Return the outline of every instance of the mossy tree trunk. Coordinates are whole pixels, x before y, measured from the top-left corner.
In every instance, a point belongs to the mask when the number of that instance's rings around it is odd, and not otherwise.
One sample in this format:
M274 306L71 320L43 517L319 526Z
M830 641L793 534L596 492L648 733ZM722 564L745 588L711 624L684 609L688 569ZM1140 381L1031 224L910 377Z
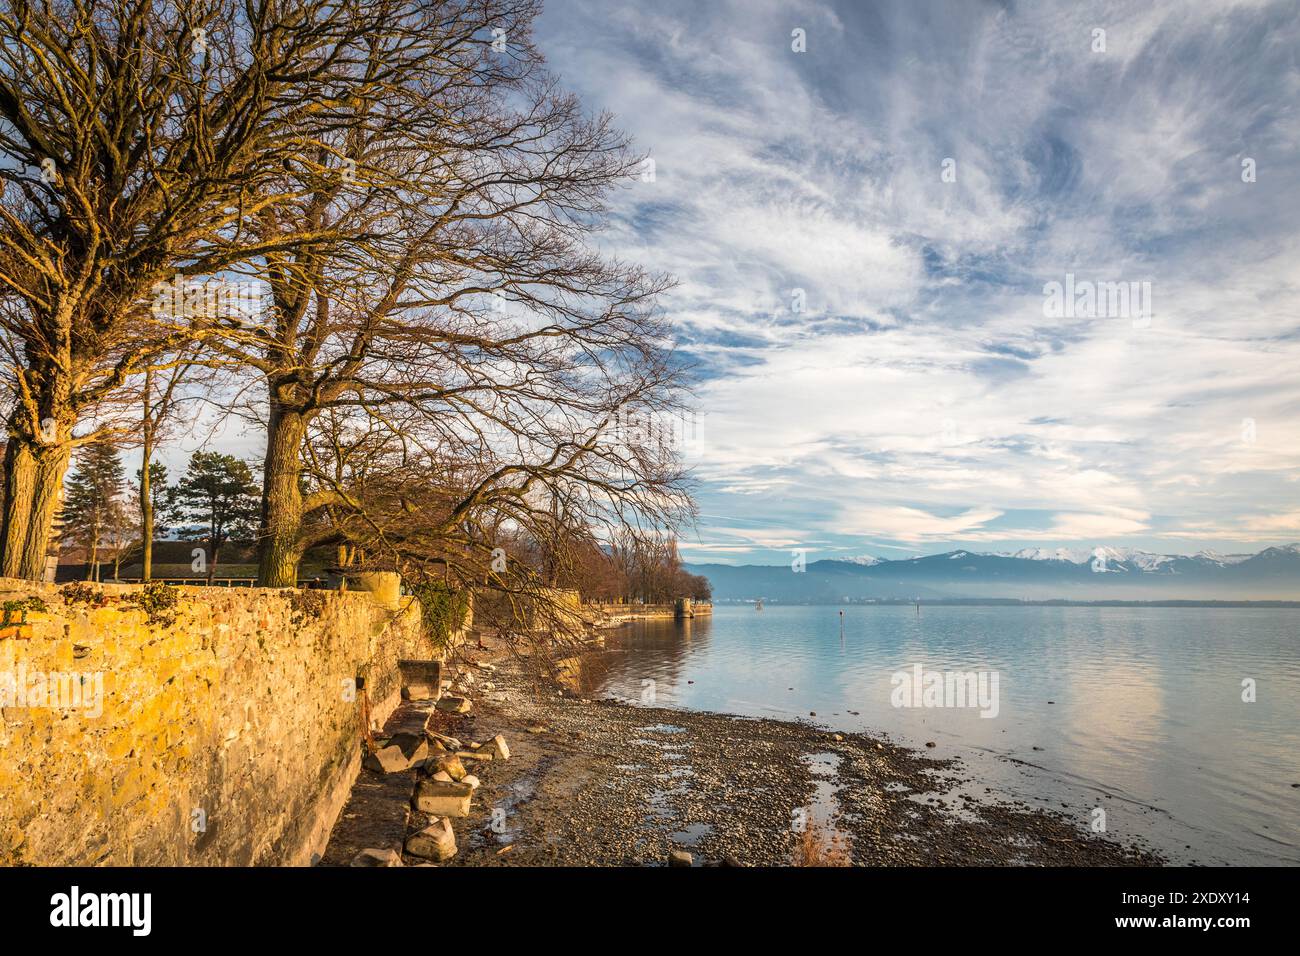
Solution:
M70 450L57 434L49 444L18 434L11 429L5 457L5 487L3 520L0 524L0 545L3 549L0 567L3 576L39 581L43 579L52 525L58 509L61 489L70 459Z

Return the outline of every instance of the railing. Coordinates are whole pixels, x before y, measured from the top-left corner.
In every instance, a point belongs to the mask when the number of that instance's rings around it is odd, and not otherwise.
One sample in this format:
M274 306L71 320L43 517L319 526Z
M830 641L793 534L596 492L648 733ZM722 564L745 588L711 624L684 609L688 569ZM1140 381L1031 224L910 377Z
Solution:
M162 577L156 576L151 578L149 583L161 583L171 585L228 587L255 587L257 578L247 577L215 577L209 582L206 578L186 577ZM142 578L118 577L106 579L98 583L139 584L146 583Z
M160 583L177 586L218 587L244 587L251 588L257 586L257 579L253 577L214 577L210 582L205 578L183 577L152 577L149 583ZM296 583L296 587L303 589L315 588L324 589L328 587L324 579L314 578L312 579L299 579ZM146 583L141 577L133 578L116 578L96 583L140 584Z

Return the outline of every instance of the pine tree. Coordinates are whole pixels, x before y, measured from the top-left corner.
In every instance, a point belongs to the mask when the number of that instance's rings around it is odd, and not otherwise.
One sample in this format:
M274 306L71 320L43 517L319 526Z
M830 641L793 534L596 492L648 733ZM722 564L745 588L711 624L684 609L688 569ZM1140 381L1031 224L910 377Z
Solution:
M197 524L204 527L181 529L182 537L188 531L197 539L207 539L206 567L208 583L213 580L221 547L233 536L245 536L253 534L260 510L260 491L247 464L234 456L202 451L192 454L187 473L168 494L168 516L174 524Z
M123 468L115 448L108 443L96 443L84 447L77 455L75 472L67 482L64 503L63 520L66 539L84 548L87 564L87 580L98 580L101 547L120 545L124 536L130 533L128 509L125 500L125 478Z

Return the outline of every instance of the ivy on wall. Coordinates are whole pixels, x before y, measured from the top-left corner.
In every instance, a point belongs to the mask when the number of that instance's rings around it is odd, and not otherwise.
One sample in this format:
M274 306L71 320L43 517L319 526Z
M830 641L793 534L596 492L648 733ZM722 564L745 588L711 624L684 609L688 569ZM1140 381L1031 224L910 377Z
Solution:
M469 597L466 591L453 588L441 582L429 581L414 585L412 592L420 602L425 630L437 648L446 645L451 636L464 625L469 606Z

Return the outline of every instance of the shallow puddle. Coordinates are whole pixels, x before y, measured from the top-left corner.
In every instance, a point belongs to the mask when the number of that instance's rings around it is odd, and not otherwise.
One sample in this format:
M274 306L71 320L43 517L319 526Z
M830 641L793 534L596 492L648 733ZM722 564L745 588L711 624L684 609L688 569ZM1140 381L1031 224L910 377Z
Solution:
M684 828L671 834L670 838L678 847L695 848L699 842L713 833L713 826L707 823L700 822L689 824Z

